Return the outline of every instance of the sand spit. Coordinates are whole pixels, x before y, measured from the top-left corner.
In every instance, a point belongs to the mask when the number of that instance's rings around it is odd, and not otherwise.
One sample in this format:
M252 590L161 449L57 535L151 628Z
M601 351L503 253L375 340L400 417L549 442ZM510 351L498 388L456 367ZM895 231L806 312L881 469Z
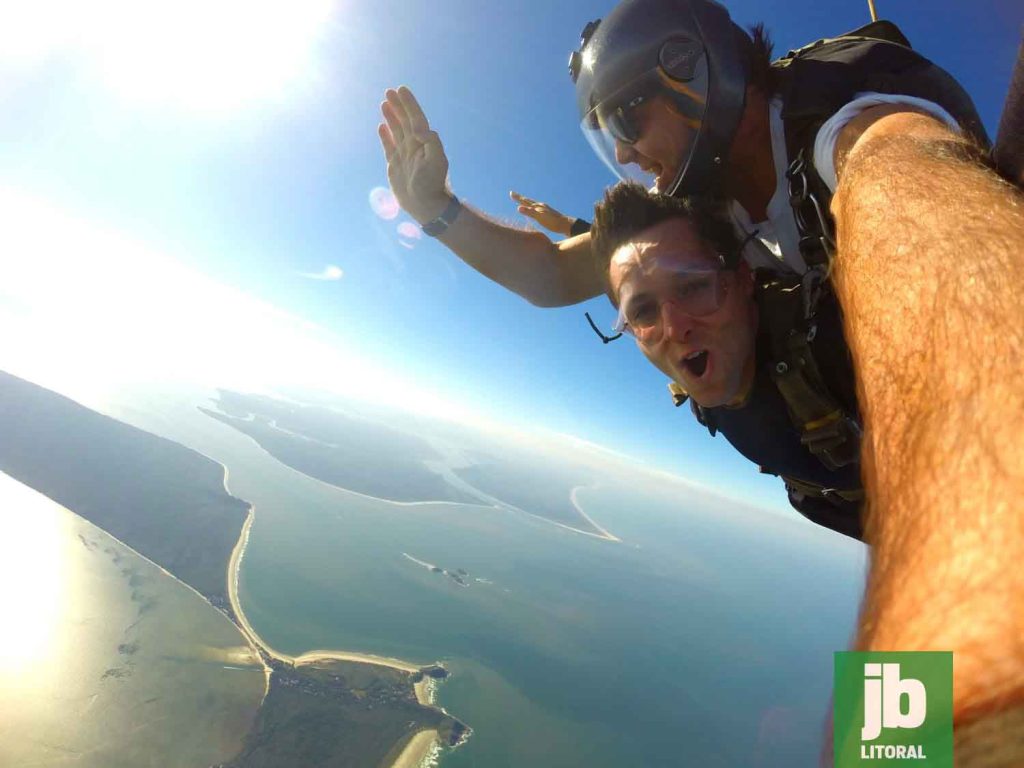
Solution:
M278 660L300 666L323 661L348 661L388 667L411 674L420 672L422 667L397 658L333 649L320 649L309 651L298 656L291 656L275 650L257 634L242 610L238 596L238 583L241 563L244 556L256 508L250 504L250 509L230 558L227 573L228 598L237 623L263 665L266 681L264 701L270 689L271 666L263 659L264 654ZM429 762L440 751L440 736L437 730L429 729L415 734L398 755L391 768L419 768ZM412 685L417 701L424 706L434 706L434 696L436 681L428 675L422 675L420 680ZM224 482L227 491L228 469L222 465L225 473Z
M593 520L589 515L587 515L578 502L577 497L577 492L586 488L588 486L577 486L572 489L570 498L573 505L579 514L600 533L592 534L582 531L578 531L589 535L593 535L614 542L621 542L621 539L612 534Z

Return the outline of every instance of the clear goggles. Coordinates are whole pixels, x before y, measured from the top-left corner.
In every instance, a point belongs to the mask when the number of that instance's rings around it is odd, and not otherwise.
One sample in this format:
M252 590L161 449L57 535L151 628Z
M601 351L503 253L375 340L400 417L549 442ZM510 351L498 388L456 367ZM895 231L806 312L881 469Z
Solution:
M662 268L644 277L642 285L635 287L631 284L620 290L619 313L613 328L616 333L624 332L632 335L641 341L652 342L660 339L664 331L664 306L671 303L680 313L696 318L707 316L717 311L722 305L728 289L727 271L722 268L707 267L703 268L677 266L668 268Z
M642 138L646 120L640 119L644 111L648 110L647 121L653 117L649 110L657 109L653 102L660 101L662 109L670 109L685 120L695 134L700 130L706 102L702 94L680 83L671 83L655 68L621 88L592 108L581 121L581 129L594 152L618 179L638 182L648 189L654 189L656 179L653 173L645 171L632 160L634 153L623 148L633 145ZM687 165L689 158L683 158L682 168ZM660 192L672 192L667 189L659 189Z

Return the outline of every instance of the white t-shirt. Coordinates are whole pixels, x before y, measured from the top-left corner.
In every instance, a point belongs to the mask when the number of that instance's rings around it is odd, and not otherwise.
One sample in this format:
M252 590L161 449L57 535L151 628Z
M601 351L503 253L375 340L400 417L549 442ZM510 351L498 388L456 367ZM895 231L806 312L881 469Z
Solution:
M738 232L743 238L758 232L744 248L743 256L751 267L801 274L808 269L799 251L799 234L789 198L788 182L785 176L789 163L781 114L782 104L779 98L769 101L769 120L773 161L776 172L776 189L767 206L767 220L754 223L746 210L737 202L732 202L731 213ZM837 183L834 161L834 151L840 132L855 117L866 109L883 104L900 104L928 112L959 132L959 126L950 114L937 104L917 97L864 92L860 93L825 122L818 131L814 145L814 165L825 184L834 192Z

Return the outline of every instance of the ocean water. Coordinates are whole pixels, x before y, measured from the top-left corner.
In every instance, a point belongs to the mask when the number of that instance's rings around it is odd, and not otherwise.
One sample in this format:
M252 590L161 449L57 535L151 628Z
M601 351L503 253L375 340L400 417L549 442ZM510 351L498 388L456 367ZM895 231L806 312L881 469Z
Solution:
M360 496L319 483L277 462L250 440L195 410L199 397L151 396L111 405L109 413L188 445L228 466L230 492L255 504L256 514L240 577L240 599L253 626L276 649L295 654L312 649L335 648L395 656L425 663L442 659L454 674L438 690L438 703L474 728L469 743L441 755L441 766L789 766L814 764L830 702L832 651L845 649L853 632L864 567L862 546L798 520L728 501L686 485L612 467L600 485L582 490L577 497L587 514L622 540L612 542L571 532L531 516L480 506L441 504L400 505ZM405 556L469 573L465 589Z

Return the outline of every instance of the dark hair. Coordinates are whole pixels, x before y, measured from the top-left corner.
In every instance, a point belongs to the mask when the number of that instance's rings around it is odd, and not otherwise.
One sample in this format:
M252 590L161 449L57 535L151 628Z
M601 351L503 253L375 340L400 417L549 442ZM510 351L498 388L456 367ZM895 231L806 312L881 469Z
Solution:
M764 95L769 97L773 95L776 89L776 71L771 65L774 45L764 24L760 22L749 27L749 36L738 26L734 26L741 53L745 60L748 73L748 84L754 87Z
M728 267L735 267L739 257L740 243L733 224L726 211L724 200L705 196L691 195L683 197L672 197L649 192L637 182L620 182L606 191L604 199L595 206L591 237L592 250L595 260L595 267L607 287L608 270L611 257L619 247L647 229L668 220L679 218L692 222L700 238L709 244L726 258Z

